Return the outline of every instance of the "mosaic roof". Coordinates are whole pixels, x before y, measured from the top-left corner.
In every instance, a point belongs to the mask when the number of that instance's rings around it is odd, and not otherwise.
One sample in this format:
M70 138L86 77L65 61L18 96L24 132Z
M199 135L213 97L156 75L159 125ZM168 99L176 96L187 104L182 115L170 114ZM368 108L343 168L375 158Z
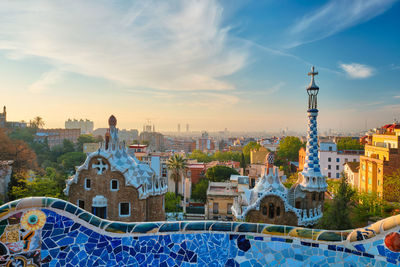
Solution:
M126 147L125 142L120 142L118 136L118 130L115 126L116 122L115 116L110 117L110 140L102 143L98 150L88 155L84 163L77 170L75 174L67 180L67 185L64 191L66 195L68 195L71 184L77 183L80 173L84 170L88 170L91 168L97 168L99 175L108 168L107 164L103 162L101 158L105 158L109 163L111 171L118 171L125 177L125 185L134 187L138 190L140 199L146 199L148 196L164 194L167 192L167 184L164 178L158 176L152 168L148 165L139 161L134 155L129 155ZM97 159L98 162L88 166L93 158Z

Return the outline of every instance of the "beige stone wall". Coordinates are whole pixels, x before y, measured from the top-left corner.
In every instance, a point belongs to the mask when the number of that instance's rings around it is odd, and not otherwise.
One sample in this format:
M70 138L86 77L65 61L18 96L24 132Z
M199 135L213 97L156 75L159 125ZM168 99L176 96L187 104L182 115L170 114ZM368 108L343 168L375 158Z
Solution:
M234 199L233 196L209 196L207 200L206 207L206 218L211 220L220 216L221 219L224 220L228 217L231 219L233 219L232 211L230 209L228 212L228 204L234 205L233 204ZM213 211L214 203L218 203L218 213L213 213Z
M147 213L146 209L148 208L149 219L154 220L165 219L165 215L162 203L164 195L160 196L150 197L155 199L147 200L140 200L138 196L138 192L133 186L125 186L125 179L121 173L116 171L110 171L110 167L99 176L96 169L91 169L92 164L97 162L97 158L93 158L89 164L89 170L84 170L80 172L77 183L73 183L70 187L68 200L77 206L78 199L84 201L85 205L84 209L92 213L92 199L97 195L103 195L107 200L107 219L112 220L129 222L130 221L147 221L146 213ZM123 202L130 202L130 217L119 217L119 203ZM119 191L111 191L111 186L110 184L112 179L118 180L119 184ZM86 191L85 187L85 178L91 179L91 189ZM108 164L107 160L103 158L104 161ZM147 202L149 202L149 206L147 206Z
M260 223L287 225L297 226L297 222L298 223L296 214L293 212L285 212L284 201L283 203L282 199L276 196L265 196L261 201L259 210L252 210L247 213L246 220L247 222ZM270 208L270 204L273 204L274 208L274 215L272 218L269 216ZM280 215L277 217L277 206L280 210Z

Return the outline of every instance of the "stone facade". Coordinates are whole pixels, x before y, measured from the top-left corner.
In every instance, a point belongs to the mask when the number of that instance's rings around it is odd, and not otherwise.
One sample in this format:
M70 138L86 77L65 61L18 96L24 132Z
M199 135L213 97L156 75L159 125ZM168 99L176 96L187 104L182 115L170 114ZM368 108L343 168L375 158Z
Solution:
M105 141L98 150L89 154L84 164L78 168L76 174L67 181L67 185L65 192L70 202L88 211L101 218L127 222L138 221L160 221L165 219L164 206L164 195L167 190L166 178L158 176L150 166L141 162L128 154L124 143L119 142L118 135L118 131L115 127L116 123L116 119L112 116L109 121L110 128L105 137Z
M249 211L246 217L246 221L251 222L263 223L274 224L280 224L282 223L286 225L291 225L295 226L298 225L296 213L292 212L293 211L285 212L285 205L283 201L280 197L272 195L267 195L262 199L258 210L253 210Z
M234 201L234 197L238 196L237 192L238 188L237 189L237 184L229 182L210 182L209 186L207 190L207 199L206 203L205 212L206 219L213 220L232 220L233 218L232 211L231 206L232 208Z

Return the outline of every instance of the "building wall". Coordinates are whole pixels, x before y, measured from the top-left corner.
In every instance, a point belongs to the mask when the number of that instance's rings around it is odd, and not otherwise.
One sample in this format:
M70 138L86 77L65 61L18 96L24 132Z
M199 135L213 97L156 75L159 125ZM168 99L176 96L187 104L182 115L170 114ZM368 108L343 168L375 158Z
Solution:
M252 210L247 213L246 220L248 222L259 223L278 224L293 225L297 225L297 217L295 213L290 211L286 213L284 203L281 198L276 196L270 195L265 197L261 201L259 210ZM279 217L277 211L279 208Z
M264 164L266 160L266 157L269 152L265 147L262 147L258 150L251 150L250 153L250 164Z
M92 201L95 196L99 195L104 196L107 200L107 219L127 222L137 221L158 220L158 218L165 218L165 215L162 203L164 195L160 196L162 198L154 197L150 200L140 200L138 196L138 192L134 187L125 185L125 178L120 172L114 171L110 171L110 167L102 174L97 174L97 170L91 168L92 164L97 162L97 158L92 158L89 164L89 170L85 170L81 171L76 184L74 182L70 187L68 200L73 204L78 205L78 200L83 200L85 204L84 209L92 213ZM119 216L119 203L123 202L127 202L130 203L130 216L124 217ZM112 178L118 180L119 187L119 191L111 191L111 182ZM91 179L91 189L86 191L85 187L85 178ZM102 159L109 165L106 159Z
M339 153L336 151L320 151L319 154L321 171L322 175L327 177L330 178L340 178L342 173L344 169L343 168L344 163L349 162L359 162L360 160L360 155L358 154L343 154Z
M90 153L97 151L100 147L100 143L84 143L83 146L83 153L89 154Z
M346 164L344 166L344 172L348 179L347 181L354 189L358 190L360 186L359 175L359 171L355 172L353 172L351 168Z
M80 119L81 120L78 120L74 119L74 120L68 119L70 120L65 121L65 129L75 129L79 128L80 129L82 134L89 134L93 133L94 124L93 121Z
M306 149L303 147L301 147L299 151L299 169L297 170L301 171L303 170L305 162L306 154Z
M228 210L228 205L233 206L234 197L232 196L207 195L206 207L205 212L206 218L210 220L232 220L233 218L232 212L229 208ZM214 204L217 203L218 205L218 212L214 214Z
M360 163L359 176L360 182L359 191L364 192L373 192L388 201L400 201L400 188L393 188L393 186L386 186L385 183L386 176L391 174L400 168L400 150L398 147L400 137L395 135L387 134L374 134L372 138L372 145L365 145L365 155L360 157Z
M56 145L61 145L63 144L63 140L66 139L74 143L76 143L78 138L81 134L81 130L79 129L39 129L35 137L35 141L39 142L43 142L47 139L48 144L50 148L51 148Z

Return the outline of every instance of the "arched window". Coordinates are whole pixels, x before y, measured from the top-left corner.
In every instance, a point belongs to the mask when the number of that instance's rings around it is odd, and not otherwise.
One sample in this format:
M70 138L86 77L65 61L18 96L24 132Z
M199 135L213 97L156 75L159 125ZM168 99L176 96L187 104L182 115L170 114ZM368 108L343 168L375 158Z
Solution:
M279 217L280 215L280 207L278 207L280 206L276 207L276 216Z
M275 204L271 203L269 205L269 218L272 218L270 219L274 218L274 205Z
M119 183L117 179L112 179L110 182L110 190L113 191L118 191L119 189Z
M262 209L262 213L263 215L267 215L267 208L265 205Z

